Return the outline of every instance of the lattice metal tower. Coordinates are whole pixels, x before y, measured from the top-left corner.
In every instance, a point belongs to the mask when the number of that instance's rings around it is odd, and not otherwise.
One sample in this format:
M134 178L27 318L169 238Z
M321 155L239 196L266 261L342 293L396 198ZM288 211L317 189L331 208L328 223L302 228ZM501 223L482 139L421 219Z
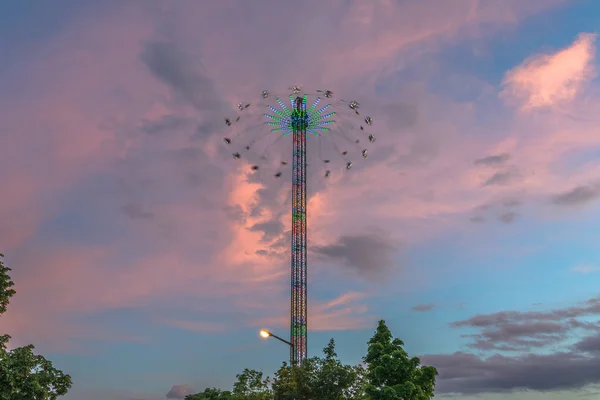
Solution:
M294 101L294 108L292 114L293 142L292 185L292 221L291 244L291 317L290 337L291 347L290 362L295 363L301 363L307 356L307 318L308 314L307 305L307 222L306 205L307 201L306 188L306 141L308 121L308 114L306 108L306 99L298 96Z
M367 150L360 147L360 139L347 137L349 127L343 128L333 116L341 118L345 116L334 111L328 111L333 104L329 104L316 108L322 98L330 99L334 96L332 90L316 90L316 98L311 106L307 108L307 94L303 94L300 85L294 85L291 89L292 93L289 97L289 107L278 97L274 97L277 104L269 104L268 99L272 98L268 90L263 90L261 94L263 103L258 105L269 109L270 114L262 113L258 116L268 118L265 122L250 126L238 132L234 138L224 137L224 142L229 145L253 133L260 136L246 139L243 149L232 154L234 159L241 159L243 151L248 152L264 137L261 129L265 124L271 127L271 132L293 137L292 168L292 221L291 244L291 299L290 322L290 362L297 365L307 358L307 324L308 320L307 293L307 161L306 153L307 135L312 134L320 140L327 133L338 157L344 161L346 171L352 168L349 151L339 150L335 136L339 135L342 143L355 148L363 158L367 158ZM237 121L253 121L246 111L253 103L240 103L237 110L241 113L234 119L225 118L226 126L234 126ZM359 134L367 136L368 142L375 143L375 135L366 133L365 129L372 125L372 118L367 116L364 120L365 127L360 123L348 125L359 127ZM348 117L360 117L358 102L340 100L339 103L347 107ZM320 160L327 169L324 173L325 179L330 176L329 164L332 160L328 158ZM251 167L253 171L259 171L259 164ZM277 171L273 176L281 178L281 171ZM281 161L282 167L289 164Z

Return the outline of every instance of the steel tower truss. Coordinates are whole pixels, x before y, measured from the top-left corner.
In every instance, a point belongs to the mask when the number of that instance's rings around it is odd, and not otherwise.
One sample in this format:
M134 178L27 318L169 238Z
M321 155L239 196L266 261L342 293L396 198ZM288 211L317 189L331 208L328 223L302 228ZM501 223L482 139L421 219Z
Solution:
M333 133L329 126L337 121L333 119L336 111L327 111L332 105L328 104L316 109L322 97L329 99L333 97L332 90L317 90L318 96L311 106L307 109L307 94L303 94L300 85L295 85L290 88L292 92L289 97L291 107L286 106L280 97L274 97L278 105L266 105L270 112L262 115L268 119L264 123L271 127L271 132L279 132L284 136L293 135L292 187L292 224L291 247L291 290L290 321L290 362L296 365L307 359L307 320L308 316L307 303L307 194L306 190L307 168L306 150L307 134L319 136L326 131ZM355 101L347 102L342 100L358 117L360 105ZM238 110L243 111L252 104L239 103ZM261 94L263 100L269 98L270 93L264 89ZM372 126L372 118L367 116L364 120L366 125ZM371 134L367 137L370 143L375 142L375 135ZM232 126L232 119L225 118L226 126ZM235 160L241 157L238 151L232 154ZM232 139L227 137L223 140L228 144L232 144ZM363 159L367 157L367 149L361 151ZM352 163L347 160L346 169L352 169ZM251 170L258 171L259 165L253 165ZM251 141L244 149L250 150ZM325 177L330 176L330 171L326 170ZM279 170L274 177L281 177ZM333 143L337 151L337 145L332 137ZM348 152L344 151L341 156L346 156ZM239 115L234 122L241 120ZM331 160L321 160L327 163ZM365 130L361 124L360 129ZM287 165L286 161L281 165Z
M292 364L300 364L307 356L307 236L306 149L307 133L320 136L320 132L332 130L328 126L336 122L332 118L336 113L332 111L325 113L332 105L327 104L320 108L316 108L321 99L317 97L312 105L307 109L307 94L299 95L302 91L298 85L294 85L290 97L291 108L287 107L280 98L275 98L281 109L270 105L266 107L274 114L262 114L269 119L264 123L272 127L271 132L282 132L283 136L293 135L292 188L292 228L291 251L291 295L290 324L290 360ZM332 98L332 91L316 91L322 94L327 98ZM262 91L262 98L268 98L269 91ZM351 102L349 108L358 107L357 102ZM242 110L246 107L241 104L237 107ZM235 152L234 157L238 158L240 154ZM347 168L352 167L349 162Z
M292 226L291 249L291 323L290 336L291 348L290 361L294 364L298 364L307 358L307 221L306 210L307 206L306 183L306 139L309 116L306 107L306 97L295 97L291 121L293 136L293 158L292 181Z

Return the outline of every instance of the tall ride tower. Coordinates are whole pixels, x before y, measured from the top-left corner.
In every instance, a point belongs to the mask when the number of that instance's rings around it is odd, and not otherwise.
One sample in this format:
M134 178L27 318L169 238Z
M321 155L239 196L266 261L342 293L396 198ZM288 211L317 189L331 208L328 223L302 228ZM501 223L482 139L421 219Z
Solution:
M306 99L298 96L294 101L294 107L292 113L293 155L292 172L292 221L291 244L291 318L290 337L291 349L290 360L293 364L302 362L307 355L307 225L306 204L307 200L306 191L306 141L308 121L308 114L306 108Z
M367 158L368 151L362 145L361 136L365 136L366 142L375 143L375 135L367 132L372 124L372 117L360 117L358 101L338 100L339 112L331 111L332 104L328 103L317 109L323 97L328 100L333 99L333 92L329 90L318 90L310 96L316 97L310 107L306 107L308 94L304 93L299 85L294 85L288 102L281 100L286 97L272 96L268 90L263 90L258 103L238 103L239 115L232 119L226 118L225 124L238 132L233 136L223 137L225 143L236 148L236 143L240 142L241 147L231 155L238 161L244 153L250 156L253 149L266 137L264 130L265 125L270 126L270 132L278 134L270 142L260 156L259 160L269 162L268 151L280 137L292 136L293 141L292 162L291 292L290 319L290 342L275 336L290 345L290 363L298 364L305 360L307 356L307 198L306 184L307 178L307 135L311 133L319 142L314 156L324 168L323 175L325 179L331 176L332 161L336 159L343 161L345 170L350 170L353 166L352 160L359 157ZM279 161L274 177L279 179L282 175L280 168L290 165L289 159L285 157ZM251 114L258 104L259 109L266 108L268 113L261 112L257 115ZM253 172L263 169L257 163L250 166ZM329 156L323 155L328 144L330 151ZM245 126L245 130L236 127L239 125ZM349 132L356 127L356 134ZM265 330L266 334L274 336Z

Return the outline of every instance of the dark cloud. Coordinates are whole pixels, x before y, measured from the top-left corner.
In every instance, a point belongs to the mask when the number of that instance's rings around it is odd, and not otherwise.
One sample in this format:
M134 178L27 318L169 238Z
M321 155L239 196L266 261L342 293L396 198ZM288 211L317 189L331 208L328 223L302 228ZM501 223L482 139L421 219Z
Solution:
M574 349L581 352L594 353L600 353L600 331L599 334L592 336L588 336L584 338L580 341L574 345Z
M139 58L145 63L152 74L167 85L173 92L176 104L168 104L173 113L153 119L143 119L138 123L139 131L146 134L138 137L127 149L124 160L115 166L122 181L127 197L125 203L135 203L136 199L153 198L153 207L162 208L163 204L194 202L203 209L221 211L223 204L222 197L226 191L223 177L226 172L207 155L207 146L202 142L192 142L197 121L208 121L215 126L223 120L213 113L222 108L224 103L211 86L210 81L202 75L202 70L194 57L185 54L169 43L147 43L143 48ZM148 218L147 211L130 204L123 211L132 218ZM198 116L190 118L186 116L190 105L198 106ZM205 141L211 139L205 136L201 139ZM211 132L218 133L217 128Z
M519 200L515 199L506 199L502 204L503 206L507 208L511 208L516 207L521 205L523 203Z
M559 344L571 333L576 330L593 331L600 329L600 325L595 323L579 321L579 317L600 316L600 300L592 299L582 305L542 312L533 311L527 312L501 312L484 315L477 315L466 320L453 322L450 326L480 329L479 333L466 335L474 341L468 346L482 350L519 351L525 351L535 348L542 348L550 345Z
M272 244L270 246L271 249L278 250L289 248L290 245L291 231L287 231L276 241Z
M141 204L132 202L127 204L121 208L122 213L128 217L135 220L149 220L153 218L154 214L150 212L144 210Z
M514 211L514 209L522 204L521 200L513 199L506 199L506 200L483 204L475 208L475 216L471 217L470 221L474 223L480 223L484 222L489 218L496 218L501 222L508 224L515 221L519 214ZM503 180L511 179L515 176L518 176L518 172L515 170L509 172L513 176L506 177L496 174L485 183L492 181L492 184L498 184L503 183Z
M372 234L352 236L341 236L336 243L324 246L313 246L311 250L320 255L343 261L345 265L365 276L372 277L376 277L393 265L393 255L397 251L397 247L392 244L386 239L378 235Z
M436 388L437 393L479 394L489 392L507 392L517 390L529 390L546 391L578 389L588 385L600 383L600 322L589 322L594 317L600 317L600 298L594 298L577 305L543 312L535 311L524 312L508 311L474 316L468 319L451 323L452 327L480 331L477 333L464 336L473 339L469 346L484 354L497 353L488 357L463 352L452 354L422 356L422 364L435 366L439 372ZM589 334L574 345L568 345L567 340L583 332ZM512 351L520 351L519 355L509 356Z
M499 166L504 165L504 163L510 159L510 155L506 153L501 154L488 156L483 158L478 159L474 161L474 165L491 166Z
M381 114L385 115L387 118L386 122L391 129L405 129L414 127L419 122L419 108L416 103L408 102L401 102L387 105L381 107Z
M175 157L175 159L186 162L190 162L196 161L205 154L201 149L197 147L190 146L183 148L174 150L170 153Z
M272 258L276 258L280 256L281 254L277 252L271 251L264 249L260 249L255 252L256 255Z
M242 208L242 206L238 204L234 205L224 205L223 209L227 217L231 220L240 224L245 224L247 217L247 215Z
M158 134L175 130L180 129L184 127L189 123L188 119L180 116L174 115L167 115L159 119L154 121L144 120L140 129L143 132L150 134Z
M495 173L484 182L482 186L498 186L505 185L515 180L519 175L516 169L508 169L510 170L499 171Z
M188 385L174 385L166 395L167 400L168 399L183 399L188 395L192 394L192 391Z
M435 305L430 303L431 304L423 304L417 305L411 308L414 311L421 312L425 312L433 310L435 307Z
M195 146L189 146L169 151L163 153L167 156L165 160L172 163L177 172L177 177L181 178L188 186L196 187L208 188L206 187L216 188L220 187L224 181L225 175L225 171L217 165L213 163L205 162L208 158L206 151L199 147Z
M508 224L514 222L517 217L517 214L514 212L508 212L500 215L498 218L501 222Z
M263 241L267 242L279 237L283 233L284 229L284 225L281 221L277 220L272 220L262 223L258 223L247 229L253 232L263 232Z
M551 202L556 205L565 206L573 206L582 205L590 202L597 199L600 195L600 191L598 187L586 186L579 186L568 191L561 193L557 194L551 198Z
M465 337L471 337L474 341L468 346L481 350L491 350L508 352L517 351L523 351L542 348L559 343L567 337L567 333L571 327L566 324L543 322L536 322L529 324L522 323L516 324L506 324L496 328L483 330L481 333L472 335L465 335Z
M259 172L249 176L248 181L252 183L259 183L263 186L255 192L257 201L250 205L249 215L253 217L258 217L263 215L267 211L274 214L273 219L278 220L291 212L291 190L288 189L291 187L291 172L285 169L283 176L279 179L275 179L272 174L277 170L268 170L268 168L262 168ZM281 193L284 188L288 195L285 200L281 199ZM287 151L276 149L272 153L283 154L287 154ZM313 190L317 190L313 184ZM260 165L260 161L255 163ZM255 164L254 160L250 162Z
M431 355L420 357L423 364L435 366L438 370L439 374L436 384L436 393L476 394L490 392L506 392L522 389L544 391L572 389L582 388L587 385L600 382L600 357L591 357L565 352L560 352L548 355L539 355L529 354L518 357L509 357L497 355L487 358L481 358L473 354L461 353L446 355Z
M197 110L204 111L224 112L228 110L228 106L217 93L213 81L203 74L204 68L201 60L189 53L183 51L173 44L164 42L150 42L145 45L140 57L142 61L157 78L168 86L186 102L194 106ZM215 117L215 123L219 119Z
M394 104L384 105L377 110L377 117L381 116L383 120L389 129L404 138L402 148L397 147L397 143L380 147L369 155L369 163L387 162L391 166L403 172L406 168L427 165L437 158L445 149L446 141L451 140L446 137L440 137L439 130L426 118L422 117L428 113L428 102L415 93L414 88L409 88L400 92L399 97L405 99Z
M492 208L492 204L488 203L484 203L474 208L475 211L480 212L484 212L489 210Z

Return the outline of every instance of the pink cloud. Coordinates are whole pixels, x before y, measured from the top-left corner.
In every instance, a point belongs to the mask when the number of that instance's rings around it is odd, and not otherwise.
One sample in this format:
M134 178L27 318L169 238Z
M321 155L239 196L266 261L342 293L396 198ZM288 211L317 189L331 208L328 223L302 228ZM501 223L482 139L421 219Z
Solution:
M192 388L191 390L190 386L183 384L185 385L173 385L169 392L166 394L166 398L169 399L182 399L188 395L193 393Z
M243 11L191 3L173 29L165 29L155 13L126 6L95 21L83 18L50 42L48 58L15 76L25 87L13 108L3 109L0 118L9 128L10 149L5 148L0 159L0 174L6 193L0 206L0 239L15 271L18 293L14 303L0 323L22 343L37 342L42 338L63 345L76 337L103 337L96 327L87 327L76 318L116 308L144 308L155 302L167 303L178 295L188 295L200 300L221 299L220 306L253 311L259 317L269 312L272 304L286 304L289 264L286 247L269 255L256 254L281 239L281 235L265 244L262 233L249 231L252 226L278 218L289 229L287 194L280 190L275 196L279 203L238 222L224 214L223 206L238 207L246 215L259 200L257 192L271 183L249 183L246 165L234 170L220 155L221 137L194 139L171 130L153 137L138 132L142 122L154 122L171 114L191 119L191 132L208 119L221 119L221 115L200 115L149 72L138 57L147 40L173 41L185 51L202 53L201 63L221 91L234 101L249 93L259 93L267 83L285 88L292 76L311 88L326 82L351 90L350 81L372 82L367 76L386 76L396 71L399 57L418 59L419 54L403 53L408 47L430 45L435 38L455 38L463 27L478 22L510 23L529 12L513 1L501 14L492 2L463 1L456 3L417 2L402 10L388 1L381 9L358 1L340 15L341 2L319 2L324 9L313 11L315 18L326 14L314 28L301 26L298 35L274 34L289 31L289 20L272 18L284 4L250 19ZM395 240L416 241L452 223L448 217L463 213L489 199L490 193L478 191L483 176L471 169L472 156L502 146L492 140L464 143L462 139L473 119L473 105L437 104L439 119L397 134L389 114L376 120L381 131L379 152L396 145L399 151L388 160L366 166L349 177L333 181L310 195L311 241L325 245L343 233L353 233L373 224L390 231ZM114 216L121 236L104 245L67 243L57 238L34 238L41 225L56 215L71 189L90 176L120 174L130 187L145 187L127 194L142 203L154 216L148 225ZM328 303L311 303L311 330L357 329L372 325L365 294L343 293ZM162 315L157 320L185 329L216 332L221 324L202 317L192 321ZM205 176L199 188L183 184L190 172L201 173L215 166L228 173L222 180ZM172 162L173 152L205 146L206 152L184 165ZM210 23L226 12L233 27L215 37ZM118 202L108 193L88 194L108 209ZM261 322L286 327L286 308L280 308L276 319L263 318ZM274 56L272 49L301 49L288 57ZM429 161L426 168L418 162L401 164L412 156ZM422 93L419 103L428 104L440 100ZM419 155L418 150L433 143L441 147ZM190 71L202 71L201 64L189 66ZM119 332L105 332L106 337L119 337ZM569 139L556 133L556 143ZM292 46L296 43L315 43L307 47ZM533 141L524 156L533 154ZM210 38L198 46L198 37ZM503 144L510 151L519 145ZM311 269L311 280L319 273Z
M317 302L309 300L308 306L310 315L308 327L310 331L329 331L344 330L365 329L372 326L376 317L369 314L369 310L365 302L366 297L365 293L350 292L341 295L331 300L324 302ZM270 314L280 314L273 317L264 317L251 322L251 325L260 328L283 328L289 326L289 310L283 310L282 307L273 307Z
M186 330L197 332L219 333L227 329L221 324L212 322L204 321L177 320L172 319L164 319L157 321L159 323L172 326Z
M212 24L198 24L199 20L222 21L219 38L202 45L204 64L208 73L218 81L222 87L235 88L227 91L243 97L256 92L255 82L270 83L273 88L282 88L296 82L311 87L327 85L371 94L374 82L380 78L389 76L427 51L435 51L440 45L468 36L488 34L491 26L495 32L499 28L514 27L517 22L533 14L564 4L569 0L533 0L526 2L511 0L500 3L487 0L455 0L450 2L426 1L398 3L386 0L376 3L333 1L324 2L313 0L304 5L278 4L244 4L228 2L236 7L207 6L188 3L171 6L169 10L178 20L177 31L178 39L187 46L195 49L199 37L210 36L213 31ZM305 15L303 21L279 17L298 13ZM238 73L242 64L244 74ZM251 82L245 76L253 76Z
M113 133L100 127L105 118L118 119L127 117L129 112L135 113L135 106L127 112L121 107L124 99L110 96L99 98L100 94L106 94L127 80L138 81L125 55L137 52L139 38L148 34L147 26L137 23L129 26L121 25L96 36L98 29L90 21L82 19L65 31L46 47L36 44L29 49L31 53L43 55L37 60L32 60L23 68L12 72L13 76L5 77L21 87L0 114L9 145L0 157L0 179L5 182L6 198L0 206L0 219L6 223L0 233L5 253L21 244L34 233L43 219L55 212L60 193L83 177L98 170L116 148Z
M593 95L583 101L575 99L570 104L545 112L535 112L517 117L513 128L506 139L490 147L489 154L498 154L506 152L511 154L510 165L518 167L521 177L505 187L493 188L498 193L526 193L534 199L546 201L548 197L559 192L569 190L578 185L594 183L600 178L600 167L595 160L581 159L581 156L593 149L600 147L600 141L597 134L597 120L594 116L600 112L600 97Z
M532 109L557 105L573 100L584 88L585 83L595 76L594 59L596 34L582 33L577 38L570 46L554 53L535 55L525 60L522 64L507 72L503 83L504 87L501 96L511 103L519 104L521 109L525 111Z

